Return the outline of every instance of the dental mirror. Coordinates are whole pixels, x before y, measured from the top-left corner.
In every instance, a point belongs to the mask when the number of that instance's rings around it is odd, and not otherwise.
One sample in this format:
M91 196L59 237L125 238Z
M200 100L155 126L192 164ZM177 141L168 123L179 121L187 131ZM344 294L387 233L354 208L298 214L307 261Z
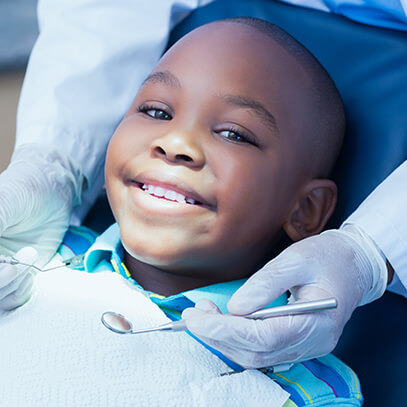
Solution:
M113 312L104 312L101 318L102 323L105 327L114 332L120 334L126 334L132 332L132 326L131 322L126 319L123 315Z
M292 315L310 312L315 312L337 308L337 300L334 298L327 298L327 299L296 303L270 308L263 309L244 316L245 318L254 319L261 319L286 315ZM159 331L185 331L187 328L185 320L173 321L151 328L137 330L133 330L131 322L127 318L120 314L110 311L102 314L101 320L104 326L115 333L122 334L135 334Z
M110 330L116 333L123 334L135 334L151 332L158 331L186 331L186 324L184 320L177 321L173 321L155 327L137 330L133 330L132 324L127 318L120 314L113 312L109 311L102 314L101 320L104 326Z

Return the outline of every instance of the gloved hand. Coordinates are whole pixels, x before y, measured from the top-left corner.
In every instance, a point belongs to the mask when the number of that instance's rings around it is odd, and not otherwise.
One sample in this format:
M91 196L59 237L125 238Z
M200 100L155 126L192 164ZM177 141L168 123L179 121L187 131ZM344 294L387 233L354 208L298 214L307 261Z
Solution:
M39 265L45 264L55 252L68 226L74 202L79 200L81 186L83 177L78 169L69 161L53 151L46 151L46 147L33 144L27 144L22 146L14 152L10 165L0 176L0 254L7 255L13 255L24 246L33 246L39 253ZM4 266L0 265L0 276L3 271Z
M290 302L300 302L335 297L339 303L337 309L292 316L286 316L261 320L252 320L230 315L221 315L214 304L209 301L197 302L196 307L185 310L182 316L186 321L190 331L234 361L245 367L262 367L310 359L327 354L334 349L345 325L356 307L378 298L384 293L387 282L387 269L384 256L371 239L354 225L347 225L339 230L331 230L293 244L251 277L233 296L227 305L231 314L244 315L264 307L288 289L292 294Z
M33 276L32 269L24 265L1 264L0 277L0 313L11 310L25 303L30 298L33 284ZM34 263L37 259L38 255L37 251L33 248L29 247L25 247L12 256L21 262L29 265Z

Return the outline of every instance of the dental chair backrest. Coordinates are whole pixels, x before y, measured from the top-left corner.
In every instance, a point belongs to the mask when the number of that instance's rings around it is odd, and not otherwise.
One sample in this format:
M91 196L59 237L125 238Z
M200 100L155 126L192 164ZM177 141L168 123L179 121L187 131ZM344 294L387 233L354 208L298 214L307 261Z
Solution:
M338 185L339 194L337 210L329 226L336 227L357 208L370 192L407 158L407 32L372 27L353 22L340 16L310 9L288 5L271 0L219 0L196 11L174 29L170 39L170 45L186 33L200 25L223 18L243 16L258 17L279 25L307 47L317 58L330 74L339 90L345 105L347 120L347 132L344 145L333 175Z

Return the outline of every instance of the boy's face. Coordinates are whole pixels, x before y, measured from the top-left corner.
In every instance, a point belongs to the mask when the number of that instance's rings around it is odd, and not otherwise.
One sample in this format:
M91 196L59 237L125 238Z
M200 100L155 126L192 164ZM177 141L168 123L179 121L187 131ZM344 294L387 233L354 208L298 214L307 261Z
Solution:
M106 183L110 204L120 227L122 241L127 251L138 260L168 271L205 275L222 266L226 275L213 275L214 281L244 277L257 264L282 227L297 197L297 192L307 177L302 167L300 132L307 125L306 98L310 88L309 81L299 65L283 48L264 35L240 24L227 23L202 27L182 40L163 57L139 91L130 109L113 136L108 149L106 165Z

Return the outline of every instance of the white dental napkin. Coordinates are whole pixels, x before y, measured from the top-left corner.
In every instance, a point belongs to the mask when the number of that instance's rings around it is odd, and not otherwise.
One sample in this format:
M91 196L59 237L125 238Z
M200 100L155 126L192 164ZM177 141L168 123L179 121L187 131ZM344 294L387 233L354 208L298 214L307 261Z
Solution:
M36 292L31 300L21 308L0 318L0 405L9 407L58 406L74 407L181 406L282 406L288 398L288 394L269 378L255 370L221 377L220 374L229 370L223 362L184 332L163 332L138 335L121 335L110 332L102 325L100 318L102 313L109 310L118 312L129 317L137 329L169 322L163 312L140 292L115 273L105 272L92 274L66 269L37 274L35 282Z

